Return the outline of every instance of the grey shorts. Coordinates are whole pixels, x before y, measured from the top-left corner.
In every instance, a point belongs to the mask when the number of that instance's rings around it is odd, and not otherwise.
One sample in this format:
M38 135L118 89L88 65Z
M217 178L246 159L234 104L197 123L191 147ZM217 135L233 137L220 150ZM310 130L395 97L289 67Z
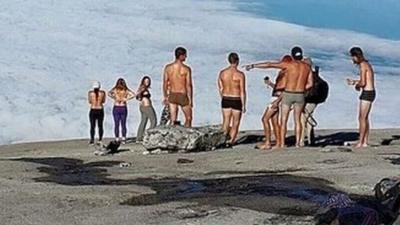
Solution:
M282 104L284 104L290 107L295 104L298 105L304 105L305 103L305 96L304 92L292 92L284 91L283 94L282 100Z

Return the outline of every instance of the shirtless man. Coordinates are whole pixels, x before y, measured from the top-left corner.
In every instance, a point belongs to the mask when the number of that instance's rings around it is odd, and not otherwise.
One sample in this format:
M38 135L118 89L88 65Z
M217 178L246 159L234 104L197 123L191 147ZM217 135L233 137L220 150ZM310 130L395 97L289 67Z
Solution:
M221 104L223 117L223 121L222 128L227 137L228 140L225 147L231 147L236 141L237 134L239 130L240 123L242 114L246 112L246 91L245 74L237 69L239 62L239 57L237 53L229 53L228 60L230 64L229 66L221 71L219 75L218 80L219 93L221 97Z
M356 146L358 148L364 147L368 147L368 143L369 133L370 129L369 116L372 106L373 101L375 100L376 94L374 80L374 72L372 67L368 61L364 57L362 49L358 47L354 47L350 49L350 54L352 58L353 63L359 66L360 74L359 73L360 79L358 80L347 79L348 85L354 85L356 90L358 91L362 90L360 97L359 114L359 140Z
M170 116L171 116L170 120L172 125L176 125L178 114L178 107L180 106L185 116L185 127L191 127L192 125L193 92L191 68L183 63L187 57L187 53L186 49L182 47L175 48L175 61L165 66L163 77L163 87L164 105L169 104Z
M250 70L256 68L263 68L261 69L272 68L280 69L286 71L285 82L286 84L285 89L282 95L282 108L281 127L280 138L281 142L279 147L281 148L285 147L285 139L287 131L287 125L290 109L294 104L294 117L295 123L296 143L296 147L300 147L300 142L302 129L301 122L301 115L303 111L305 103L305 91L309 89L313 86L313 79L311 67L303 61L303 53L301 48L297 46L292 49L292 56L293 60L289 62L268 62L246 65L246 70Z
M101 90L100 89L101 86L99 81L95 81L92 86L93 90L88 91L88 102L90 106L89 118L90 122L90 139L89 144L94 145L96 121L98 126L99 138L98 140L101 145L104 131L103 129L104 111L103 106L105 102L106 98L106 94L105 91Z

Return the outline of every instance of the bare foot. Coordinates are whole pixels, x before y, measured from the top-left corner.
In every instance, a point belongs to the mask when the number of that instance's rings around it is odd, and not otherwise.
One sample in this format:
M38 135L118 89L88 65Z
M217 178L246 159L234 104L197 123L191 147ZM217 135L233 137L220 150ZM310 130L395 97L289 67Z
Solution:
M256 149L263 150L270 150L271 149L271 145L266 143L260 143L256 145Z
M355 146L355 148L359 148L357 149L362 148L364 147L363 144L359 143L358 142Z

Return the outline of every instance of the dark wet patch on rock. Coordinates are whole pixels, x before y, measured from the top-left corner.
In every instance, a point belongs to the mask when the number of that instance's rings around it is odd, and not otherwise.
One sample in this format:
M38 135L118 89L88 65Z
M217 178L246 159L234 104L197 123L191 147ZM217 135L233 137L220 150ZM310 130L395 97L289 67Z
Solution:
M280 214L293 215L310 215L314 213L318 205L326 200L331 192L339 192L335 189L329 186L332 184L325 180L314 178L299 177L288 175L262 175L258 176L246 176L214 179L192 180L166 178L157 180L153 179L143 179L137 180L138 184L151 187L157 194L147 194L134 197L122 203L124 205L140 206L149 205L153 205L177 201L194 202L200 205L204 205L245 208L253 210Z
M387 157L384 159L390 161L391 164L396 165L400 165L400 157L392 158L394 157Z
M346 162L345 160L333 159L329 159L325 160L316 162L322 164L327 164L331 165L338 164Z

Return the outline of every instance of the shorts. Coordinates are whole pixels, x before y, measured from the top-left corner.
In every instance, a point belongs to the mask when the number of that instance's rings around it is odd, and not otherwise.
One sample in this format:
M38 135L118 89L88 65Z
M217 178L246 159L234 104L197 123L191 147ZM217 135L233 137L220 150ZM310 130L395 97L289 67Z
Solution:
M374 90L363 90L359 98L360 100L372 102L375 100L376 96L376 91Z
M304 105L305 103L305 93L303 92L294 92L284 91L283 93L282 104L284 104L290 107L295 104L298 105Z

